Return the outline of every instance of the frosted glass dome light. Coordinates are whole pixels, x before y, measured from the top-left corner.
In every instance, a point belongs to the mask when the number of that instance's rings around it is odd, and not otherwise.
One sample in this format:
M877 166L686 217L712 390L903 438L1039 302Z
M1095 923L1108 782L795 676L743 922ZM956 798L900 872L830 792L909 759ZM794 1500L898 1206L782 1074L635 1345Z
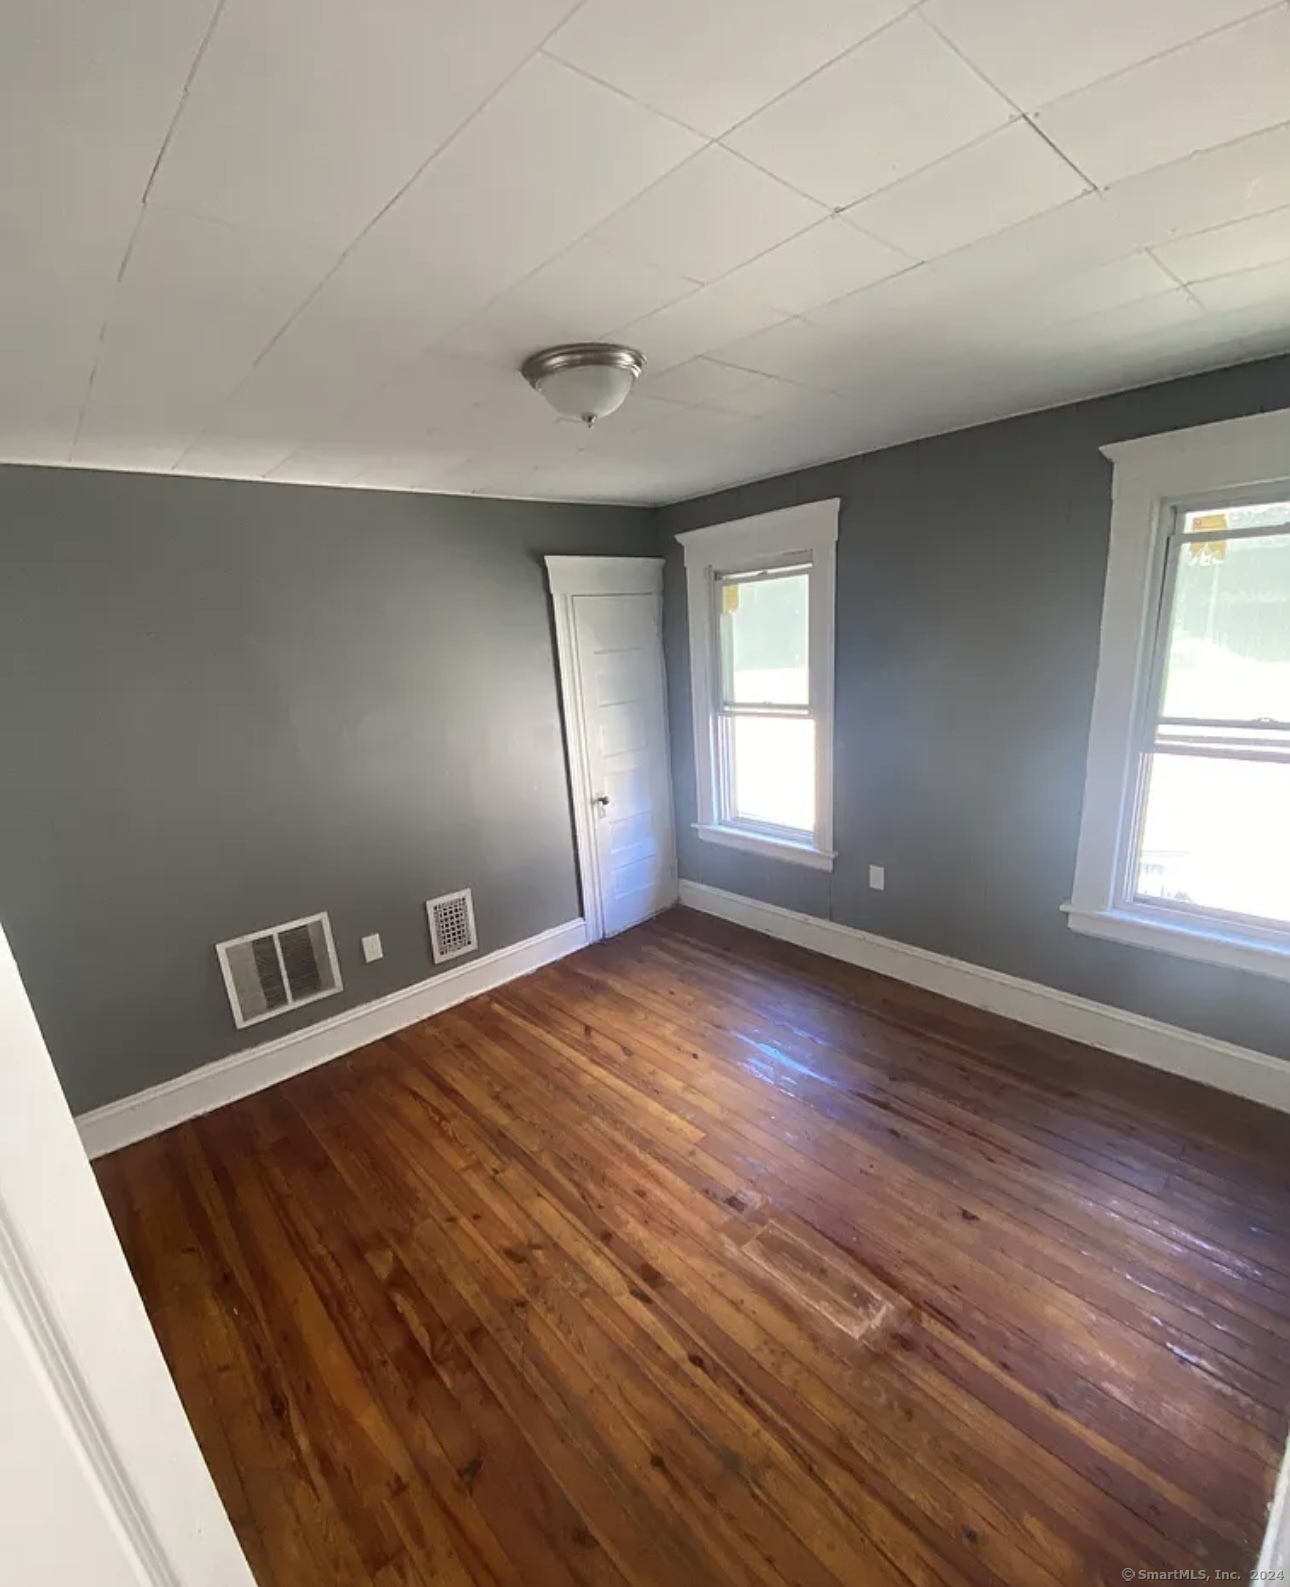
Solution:
M645 357L638 351L621 345L604 343L585 343L557 346L535 353L526 360L521 370L524 377L561 416L581 419L588 427L617 410L622 405L645 366Z

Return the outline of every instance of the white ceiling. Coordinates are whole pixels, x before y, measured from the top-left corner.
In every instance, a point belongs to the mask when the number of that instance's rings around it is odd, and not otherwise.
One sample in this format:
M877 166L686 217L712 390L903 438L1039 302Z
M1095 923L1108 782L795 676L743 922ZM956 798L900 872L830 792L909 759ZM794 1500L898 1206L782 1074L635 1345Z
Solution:
M13 0L0 15L0 221L5 269L0 305L0 457L11 460L533 497L661 502L821 459L1290 347L1290 4L1241 0L409 0ZM553 341L607 337L639 345L650 365L628 407L591 432L554 416L514 371L525 354Z

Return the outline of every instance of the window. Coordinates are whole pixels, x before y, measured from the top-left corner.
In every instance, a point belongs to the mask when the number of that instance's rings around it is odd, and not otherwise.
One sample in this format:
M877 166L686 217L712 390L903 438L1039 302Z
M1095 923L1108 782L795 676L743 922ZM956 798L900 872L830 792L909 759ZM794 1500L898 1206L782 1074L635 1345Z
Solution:
M687 572L700 837L824 869L832 868L832 744L834 569L838 503L831 500L682 534Z
M1069 920L1074 929L1290 979L1290 414L1274 414L1109 448L1116 469L1111 551L1079 856Z

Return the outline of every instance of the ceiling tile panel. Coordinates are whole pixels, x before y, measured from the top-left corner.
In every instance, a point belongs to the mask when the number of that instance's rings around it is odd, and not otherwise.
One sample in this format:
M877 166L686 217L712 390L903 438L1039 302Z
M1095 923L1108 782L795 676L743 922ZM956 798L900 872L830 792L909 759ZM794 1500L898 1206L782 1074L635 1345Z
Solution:
M86 4L83 0L42 0L37 4L10 4L0 11L0 217L47 224L56 238L70 228L82 246L94 241L82 222L92 222L118 265L161 145L181 103L183 88L217 8L217 0L117 0L111 5Z
M820 368L831 368L826 381L833 390L849 392L923 373L949 361L982 373L992 357L1045 328L1177 290L1177 284L1150 256L1139 254L1080 270L1071 269L1026 281L979 281L968 287L945 279L934 264L855 295L813 316L816 334L825 340L826 350L818 354ZM781 370L791 378L807 379L789 367ZM726 359L729 351L723 348L715 356Z
M1178 284L1155 260L1143 252L1084 271L1037 280L1024 287L1013 286L996 294L979 296L973 301L966 327L976 341L1022 333L1033 327L1053 326L1174 291Z
M182 473L202 476L253 479L262 478L292 450L293 443L269 438L255 440L239 435L211 431L204 434L187 449L176 468Z
M345 0L228 0L216 21L213 0L124 0L104 9L51 0L0 16L0 226L6 285L0 304L0 457L423 490L659 501L958 426L1290 346L1290 9L1229 0L957 0L702 0L586 0L377 0L359 13ZM558 419L517 373L522 356L549 341L606 337L640 345L648 370L625 409L592 432ZM1013 100L1034 112L1045 138L1018 115Z
M855 376L855 353L848 340L829 329L800 318L795 318L719 344L710 354L715 361L825 391L834 390Z
M1195 298L1206 308L1219 313L1265 305L1278 309L1290 327L1290 314L1286 314L1286 306L1290 301L1290 260L1283 259L1255 269L1238 271L1195 283L1190 289Z
M102 312L102 304L86 309L71 296L59 303L25 301L19 309L0 306L0 432L4 462L60 462L69 459L90 371Z
M1290 209L1289 205L1266 214L1235 222L1157 246L1152 250L1159 261L1183 282L1194 282L1290 260Z
M215 12L215 0L126 0L98 6L67 0L0 6L0 235L4 256L4 290L0 308L0 434L6 458L56 459L68 456L95 360L103 319L162 142L181 103L183 87Z
M1088 184L1027 122L1015 122L845 211L845 220L915 258L929 259L976 241L1060 205L1088 190Z
M1100 187L1290 120L1290 7L1282 5L1053 103L1039 113L1037 124Z
M615 329L615 337L643 351L653 372L659 373L722 344L774 324L785 317L783 313L733 282L718 282L645 317Z
M1290 126L1286 124L1117 182L1102 195L1104 205L1121 234L1131 236L1137 245L1155 245L1290 205Z
M595 221L691 151L695 136L553 61L535 59L516 75L367 234L270 348L215 422L221 433L261 438L267 430L302 443L347 410L354 393L378 384L589 228Z
M165 414L174 464L220 402L238 386L279 329L328 273L330 256L301 249L271 254L246 233L230 226L149 206L111 303L92 388L73 457L78 460L112 457L114 447L131 448L160 412Z
M596 240L622 254L640 258L699 281L710 282L826 217L827 210L719 145L711 145L664 178L602 224L595 233Z
M726 136L727 145L798 189L831 206L845 206L896 181L1005 124L1015 112L940 36L914 15L897 22L812 77Z
M339 250L355 237L573 9L574 0L374 0L227 0L156 178L155 196L165 203L310 246Z
M0 453L6 461L66 459L70 454L93 368L112 290L112 277L97 259L81 261L69 253L45 259L37 242L0 233L9 245L4 258L4 289L0 296ZM164 414L155 414L154 419L164 423Z
M591 240L583 240L548 262L465 321L442 342L443 348L465 354L503 359L513 365L538 348L560 342L602 338L618 326L643 317L695 291L700 283L628 253L618 252Z
M444 285L481 304L526 277L694 154L702 141L694 134L553 60L538 56L528 63L419 177L356 245L345 262L379 275L387 269L421 271L428 296Z
M863 233L834 215L745 264L727 278L789 313L800 314L840 296L905 270L914 262L908 255Z
M801 390L780 379L753 371L740 369L702 357L677 366L654 378L647 372L641 383L641 395L690 406L709 408L722 412L757 417L790 407L803 395Z
M1022 109L1030 110L1266 8L1269 0L1119 0L927 0L921 14L982 70L983 74Z
M667 0L587 0L545 46L550 53L714 138L906 11L916 0L797 0L789 7L777 0Z

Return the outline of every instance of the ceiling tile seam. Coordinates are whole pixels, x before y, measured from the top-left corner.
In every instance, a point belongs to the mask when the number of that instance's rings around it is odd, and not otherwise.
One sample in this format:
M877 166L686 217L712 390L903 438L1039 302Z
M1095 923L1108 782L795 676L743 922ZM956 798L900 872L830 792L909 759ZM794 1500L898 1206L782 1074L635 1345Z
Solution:
M1196 44L1278 10L1290 9L1290 0L1274 0L1260 9L1206 31L1169 48L1100 77L1050 101L1032 111L1025 110L1007 93L951 38L940 29L930 17L923 14L921 0L918 13L925 23L981 80L1015 109L1019 117L1027 123L1091 190L1105 193L1113 184L1098 184L1045 129L1035 118L1051 106ZM1166 160L1162 165L1147 168L1153 170L1175 162ZM1227 142L1242 141L1238 137Z
M1272 0L1259 9L1206 30L1156 53L1117 69L1054 98L1037 107L1033 113L1041 114L1057 105L1177 54L1222 34L1232 32L1273 13L1290 9L1290 0Z
M735 150L725 143L723 137L711 140L699 154L715 146L727 155L733 157L797 196L813 204L823 211L813 225L839 212L839 207L834 205L790 181L783 176L768 169L743 151Z
M596 222L589 232L576 239L575 243L585 240L591 231L608 223L632 204L644 197L663 181L715 146L719 146L723 152L741 161L787 190L828 212L833 208L827 203L793 184L778 174L769 171L744 153L730 148L722 141L726 134L715 137L668 113L657 109L582 67L569 62L543 48L537 52L560 66L609 91L647 113L703 140L701 147L695 150L682 161L633 195L622 204ZM811 73L800 81L806 82L815 73ZM828 218L823 214L819 219ZM712 283L699 283L705 286ZM766 104L774 103L773 99ZM731 128L726 131L736 130Z
M1022 117L1026 124L1068 167L1086 186L1090 191L1104 192L1110 184L1102 185L1096 182L1078 163L1031 115L1027 114Z
M1189 283L1184 280L1176 271L1157 255L1156 249L1160 244L1143 247L1142 252L1148 256L1158 268L1164 272L1202 313L1208 315L1210 311L1206 307L1194 294Z
M746 116L723 131L716 140L726 147L724 140L742 129L759 116L820 75L858 51L867 47L884 34L912 19L924 20L921 16L922 0L917 0L916 4L910 6L808 73L786 88L765 101ZM731 149L732 154L741 152ZM802 196L815 197L808 193Z
M356 234L340 253L331 268L287 318L256 356L243 379L221 402L220 407L235 399L273 348L334 277L357 246L430 167L510 84L531 60L544 51L544 46L580 6L554 25L537 45L515 65L513 69L426 157L407 180ZM202 439L206 432L205 426L172 467L177 470L187 455ZM428 350L432 343L415 350L409 357L415 357Z
M747 337L734 337L728 343L722 344L699 355L728 368L754 375L766 375L766 371L742 364L731 358L721 356L725 347L735 347ZM792 323L818 331L822 328L801 314L788 314L767 329L778 329L787 324ZM802 386L802 389L814 392L823 388Z
M481 304L469 310L412 356L416 357L438 350L474 317L483 314L583 243L592 240L594 232L626 206L621 206L609 215L602 217L551 255L542 260L524 275ZM651 310L649 314L660 313L690 299L711 284L698 281L680 271L671 271L677 278L688 283L689 289ZM459 354L448 350L447 356L469 358L488 365L491 360L471 354ZM491 399L486 397L467 406L473 408ZM618 254L620 250L602 245L607 253ZM627 203L633 202L649 189L643 189ZM682 168L688 160L672 168L673 172ZM629 324L650 315L637 315ZM614 327L607 334L614 335L620 327Z
M1267 208L1226 220L1219 221L1193 231L1183 232L1164 241L1170 243L1207 237L1218 231L1266 218L1271 215L1283 212L1290 218L1290 204L1278 202ZM1263 131L1246 135L1227 144L1216 146L1219 151L1238 143L1265 136L1265 132L1276 131L1287 124L1283 123ZM1150 246L1156 247L1165 245L1158 242ZM1222 275L1240 272L1221 272ZM1287 6L1290 7L1290 0L1286 0ZM1187 160L1195 157L1186 155Z
M888 182L846 205L835 208L832 214L845 220L849 226L874 241L912 258L906 252L849 218L851 211L928 173L969 151L975 149L1028 119L1023 112L1017 111L1003 126L993 127L948 151ZM925 263L929 261L920 257L912 262Z
M225 9L226 0L217 0L211 19L199 44L181 89L177 106L160 144L141 199L141 208L147 206L161 166L187 104L192 86ZM122 275L134 242L133 234L122 267Z
M541 260L527 272L445 329L419 352L424 353L437 348L477 314L483 314L494 305L580 245L592 239L595 232L708 149L717 141L676 118L653 109L611 84L540 47L527 60L540 55L652 115L704 140L701 146L609 212L600 216L584 231L569 240L554 253ZM690 283L691 289L671 299L652 312L659 312L691 297L711 283L697 280L678 269L671 274ZM606 252L617 253L617 249L602 244Z
M141 194L135 218L104 311L84 395L79 408L69 451L69 457L79 443L100 365L108 328L119 290L135 246L160 165L184 110L197 72L224 11L226 0L218 0L181 86L177 100Z
M1024 217L989 233L985 237L972 239L925 259L918 259L905 269L829 300L793 316L820 329L827 329L820 322L812 318L848 298L857 297L861 294L888 286L893 282L916 271L926 270L934 266L938 267L973 249L1031 224L1039 217L1055 214L1088 198L1090 194L1086 193L1073 196L1040 212L1040 216ZM973 147L985 138L966 145L911 174L916 176ZM1145 252L1145 248L1126 247L1126 251L1117 257L1127 258L1136 253ZM1091 192L1099 196L1110 189L1092 188ZM1004 129L994 129L993 133L985 134L986 139ZM892 247L880 238L872 238L885 246ZM880 191L885 192L901 183L895 183ZM858 231L863 231L861 227L855 226L853 222L846 221ZM847 211L843 211L840 216L845 220ZM864 236L872 237L871 233L864 231ZM856 204L862 204L868 200L859 200ZM1016 121L1006 124L1010 126L1016 125Z
M432 351L453 335L474 314L483 312L583 243L594 240L594 234L647 195L664 182L719 143L717 139L708 138L704 133L694 134L706 140L701 147L670 168L609 212L599 217L583 232L571 239L555 253L542 260L524 275L446 329L421 352ZM638 315L631 320L613 328L610 334L616 334L628 325L675 307L728 277L751 260L745 260L722 275L709 281L699 281L679 270L672 270L672 274L691 283L691 290L682 293L644 315ZM798 190L741 155L723 147L723 152L732 155L778 184L806 199L825 212L801 229L771 246L776 247L794 240L830 218L828 206ZM570 68L580 76L610 90L634 105L688 132L695 130L671 117L665 116L579 68ZM620 253L619 249L610 245L602 245L608 253ZM568 64L553 56L547 56L563 67Z
M807 396L819 395L821 388L808 386L787 376L762 370L751 370L719 360L711 351L696 355L672 369L681 369L697 362L718 363L722 368L788 387ZM748 420L760 420L765 416L747 410L722 406L720 401L681 398L650 390L650 399L671 406L693 410L697 409ZM586 449L580 447L579 453Z
M563 69L567 70L629 102L638 108L702 140L705 149L718 140L714 135L674 115L640 99L620 86L602 77L580 64L566 59L544 45L535 52Z
M442 423L429 425L417 432L410 442L413 447L425 445L437 434L443 433L446 427ZM374 388L369 388L368 395L373 400L399 379L405 366L400 365L398 370L392 372ZM302 441L271 467L276 468L284 466L300 453L318 445L318 441ZM458 412L458 416L475 411L493 401L493 394L489 393L465 404ZM479 363L482 367L491 367L487 360L475 358L471 355L454 355L465 362ZM410 357L409 363L414 362L433 348L425 348ZM362 405L362 398L356 400L355 408Z
M1246 133L1205 150L1197 151L1174 160L1168 160L1143 172L1137 173L1103 186L1094 183L1038 127L1034 127L1054 151L1063 157L1068 165L1090 185L1090 192L1101 198L1114 193L1116 189L1143 176L1169 169L1174 166L1182 166L1204 154L1214 153L1260 137L1281 127L1290 126L1290 118L1285 122L1251 133ZM888 247L895 247L848 218L850 210L859 207L871 198L890 191L905 181L912 179L998 134L1002 129L997 128L970 143L963 146L898 180L835 213L849 225L869 238ZM989 240L1006 235L1010 232L1031 223L1036 217L1026 217L990 233L987 238L974 239L927 259L919 259L909 268L920 269L934 264L939 265ZM1051 215L1086 200L1090 194L1081 194L1067 199L1040 213L1044 215ZM1194 232L1189 231L1181 233L1179 237L1203 236L1236 223L1228 219ZM1283 209L1290 212L1290 205L1276 203L1249 216L1240 217L1241 220L1256 219ZM838 298L804 311L797 317L810 321L811 316L842 300ZM910 270L905 270L861 288L855 289L856 293L885 285L899 276L908 274ZM1121 257L1130 257L1133 253L1146 252L1160 243L1127 249ZM1290 10L1290 0L1278 0L1278 4L1283 4ZM1027 115L1022 117L1029 125L1034 126ZM842 297L852 297L855 293L844 293ZM1224 274L1235 274L1241 272L1224 272ZM1187 283L1179 282L1185 289ZM1016 125L1014 120L1009 126ZM1169 241L1177 240L1170 237Z
M879 25L803 75L785 88L764 101L753 111L715 135L658 109L654 106L626 95L641 107L661 116L707 140L708 144L721 141L767 109L878 36L921 10L924 0L906 0L905 9L897 16ZM605 87L616 87L546 47L555 33L552 33L541 47L543 53ZM1290 4L1290 0L1277 0L1277 3ZM592 0L583 0L583 7L592 3ZM615 90L624 94L622 89Z
M707 283L702 283L701 287L713 287L729 281L743 270L794 242L799 241L821 227L845 218L845 210L834 209L800 230L772 244L758 253L747 258ZM902 267L869 284L875 286L895 279L928 262L912 255L906 250L888 242L854 223L846 221L848 228L875 245L887 249L906 261ZM798 316L791 311L785 312L784 317L802 317L826 305L822 302ZM854 288L838 297L850 296L853 291L865 290L867 288ZM839 300L832 297L825 302L832 303ZM767 302L768 309L777 306ZM680 302L684 299L677 299L673 302Z
M997 424L1036 414L1056 413L1079 404L1160 384L1162 377L1157 375L1145 380L1131 380L1127 383L1095 388L1055 404L1042 402L1006 411L987 419L973 419L941 429L915 430L900 440L887 442L858 452L854 450L835 452L785 469L779 468L760 474L727 482L693 496L672 497L657 503L662 507L688 505L731 490L740 489L769 480L783 480L806 471L873 456L920 440L931 439ZM1221 353L1217 362L1204 362L1196 366L1193 374L1233 366L1223 363ZM1258 362L1268 355L1262 354L1242 362Z
M1013 119L1027 115L1024 108L993 79L987 73L958 43L936 25L920 3L918 13L919 19L939 41L945 45L975 77L1011 107L1015 114Z
M941 164L966 150L973 148L1019 122L1024 122L1041 135L1045 141L1090 188L1097 185L1038 127L1016 101L989 78L981 68L923 14L924 0L918 0L917 5L886 24L817 71L823 71L830 65L870 43L881 34L912 18L918 18L964 65L1014 112L1001 127L995 127L946 153L843 205L831 205L759 164L746 153L728 148L724 139L792 91L788 90L767 102L743 121L730 128L716 140L726 151L734 154L763 173L815 203L824 205L832 215L845 218L850 210ZM848 223L871 240L893 248L898 252L906 253L852 221ZM1276 0L1276 4L1290 6L1290 0ZM800 81L804 83L819 73L813 72Z

